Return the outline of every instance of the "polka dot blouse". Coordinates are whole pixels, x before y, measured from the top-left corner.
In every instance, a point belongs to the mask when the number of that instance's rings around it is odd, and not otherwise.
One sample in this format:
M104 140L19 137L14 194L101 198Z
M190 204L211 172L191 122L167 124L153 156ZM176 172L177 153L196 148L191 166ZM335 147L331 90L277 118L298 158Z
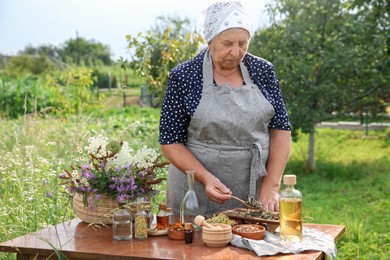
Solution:
M203 80L202 70L203 64L203 58L206 51L202 51L192 59L178 66L171 71L168 80L168 84L161 110L159 144L165 144L182 143L187 141L187 129L190 123L191 118L194 114L202 96ZM291 130L290 124L286 108L282 98L282 94L271 63L261 58L252 55L248 53L244 56L243 63L248 69L250 75L253 81L259 88L266 99L271 103L275 110L275 114L268 127L283 130Z

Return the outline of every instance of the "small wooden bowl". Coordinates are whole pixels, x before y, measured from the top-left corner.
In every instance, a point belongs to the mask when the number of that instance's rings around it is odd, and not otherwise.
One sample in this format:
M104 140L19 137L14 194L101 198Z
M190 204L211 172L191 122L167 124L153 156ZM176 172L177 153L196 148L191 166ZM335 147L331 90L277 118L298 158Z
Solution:
M169 228L168 229L168 238L174 240L184 240L185 238L185 233L184 229L182 230L177 230L171 227ZM194 238L195 231L193 225L192 228L192 238Z
M264 227L260 225L250 224L242 224L234 226L233 225L232 232L234 234L236 234L246 238L257 240L260 240L264 238L265 233L265 229Z

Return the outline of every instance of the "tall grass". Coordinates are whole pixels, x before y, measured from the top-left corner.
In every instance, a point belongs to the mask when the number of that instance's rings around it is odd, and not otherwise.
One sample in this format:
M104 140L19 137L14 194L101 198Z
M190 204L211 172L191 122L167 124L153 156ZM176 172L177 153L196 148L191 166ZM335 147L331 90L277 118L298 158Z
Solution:
M144 145L158 148L158 124L159 110L150 108L129 107L121 110L109 110L97 117L69 117L65 119L42 117L36 114L29 115L17 120L0 120L0 242L76 217L67 196L60 192L57 174L72 163L77 146L85 133L103 131L109 136L117 136L128 141L135 149ZM298 178L297 188L303 193L304 221L310 222L346 225L346 233L338 244L338 259L385 259L389 254L390 243L389 226L390 207L389 196L390 150L389 141L382 132L371 132L367 138L363 132L355 132L343 130L318 129L316 137L316 147L317 169L313 174L306 171L307 144L308 137L302 133L293 147L291 157L285 173L296 174ZM16 259L12 254L0 253L0 259ZM163 194L157 198L156 204L163 199Z

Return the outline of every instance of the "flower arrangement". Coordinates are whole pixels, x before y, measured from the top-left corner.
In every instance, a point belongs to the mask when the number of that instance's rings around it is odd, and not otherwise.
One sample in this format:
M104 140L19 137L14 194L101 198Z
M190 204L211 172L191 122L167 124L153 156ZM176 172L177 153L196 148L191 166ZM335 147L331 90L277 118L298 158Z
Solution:
M162 182L165 178L158 178L167 164L167 162L160 162L160 157L155 149L144 147L136 151L133 150L126 141L110 140L102 134L88 138L89 145L83 148L79 147L78 152L80 156L75 160L80 163L76 166L70 165L71 170L67 169L62 173L57 176L63 180L62 184L65 190L72 196L76 193L82 194L84 205L93 210L96 201L104 195L117 200L119 206L142 196L154 197L159 191L155 189L154 185Z

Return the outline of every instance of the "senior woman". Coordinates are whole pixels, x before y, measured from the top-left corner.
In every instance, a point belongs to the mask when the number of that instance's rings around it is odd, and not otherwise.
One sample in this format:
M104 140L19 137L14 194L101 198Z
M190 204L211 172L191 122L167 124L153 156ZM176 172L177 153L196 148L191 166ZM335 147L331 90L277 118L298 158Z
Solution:
M219 2L210 5L206 12L204 34L208 47L190 60L178 66L171 71L161 111L159 140L162 152L171 163L168 170L167 195L167 202L177 215L181 202L187 190L187 179L184 172L189 169L195 170L195 188L205 215L209 216L227 209L242 207L238 202L230 199L232 194L246 200L249 195L259 200L265 209L278 212L278 193L283 172L288 159L291 145L290 125L280 88L271 63L263 59L247 53L251 32L248 16L240 2ZM219 189L223 194L218 193L215 188Z

